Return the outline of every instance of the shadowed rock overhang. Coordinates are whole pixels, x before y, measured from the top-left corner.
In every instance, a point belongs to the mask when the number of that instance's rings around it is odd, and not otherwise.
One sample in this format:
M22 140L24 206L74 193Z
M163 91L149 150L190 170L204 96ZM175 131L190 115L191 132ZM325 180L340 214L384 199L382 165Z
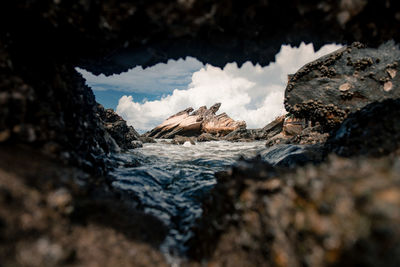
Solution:
M256 0L252 1L213 0L201 1L192 0L166 1L93 1L85 0L77 2L63 1L3 1L0 5L0 25L2 42L9 46L25 60L49 59L82 67L94 73L112 74L121 72L138 65L149 66L172 59L188 56L194 56L203 62L222 67L228 62L236 62L240 65L248 60L265 65L272 61L282 44L298 45L301 41L313 42L316 48L330 42L340 42L347 43L358 41L374 46L390 39L399 40L400 12L400 5L398 1L351 0L347 1L293 1L289 0L275 1Z

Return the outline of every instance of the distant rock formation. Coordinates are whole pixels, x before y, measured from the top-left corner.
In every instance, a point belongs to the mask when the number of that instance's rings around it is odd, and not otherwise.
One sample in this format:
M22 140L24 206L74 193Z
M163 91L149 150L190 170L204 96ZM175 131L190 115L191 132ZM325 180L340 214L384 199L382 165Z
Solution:
M177 135L184 136L199 136L203 133L208 133L218 137L224 136L229 133L238 129L245 129L247 124L243 121L236 121L231 118L225 113L217 115L216 114L222 103L216 103L208 109L205 105L193 112L194 109L190 107L170 117L161 124L149 132L144 135L146 136L156 138L162 138L166 139L173 138Z
M106 109L100 104L98 104L96 113L100 119L104 126L107 131L115 141L118 146L123 150L132 149L143 146L140 140L140 136L132 126L128 126L125 120L116 113L111 109Z

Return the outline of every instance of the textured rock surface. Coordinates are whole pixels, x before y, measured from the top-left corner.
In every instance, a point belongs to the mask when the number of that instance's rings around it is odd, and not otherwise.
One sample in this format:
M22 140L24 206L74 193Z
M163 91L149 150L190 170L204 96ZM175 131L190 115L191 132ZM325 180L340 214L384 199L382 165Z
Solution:
M71 182L73 175L66 177L59 173L43 174L48 162L38 157L40 150L56 156L89 172L105 173L102 156L112 151L114 146L107 137L107 133L93 113L96 105L93 95L73 68L80 65L95 73L114 74L138 65L148 66L172 58L194 56L205 62L223 67L225 63L235 61L240 64L248 60L265 65L273 60L282 43L297 44L301 41L313 41L316 49L326 42L337 41L359 41L375 45L392 38L399 41L399 1L361 1L357 0L337 1L299 1L285 0L278 3L271 1L123 1L61 1L0 1L0 142L7 142L13 149L7 150L1 145L2 159L0 163L4 163L5 156L11 156L10 164L22 158L17 152L17 146L27 144L36 150L25 159L26 163L38 158L36 174L28 170L24 186L11 189L21 179L8 173L2 175L0 194L1 207L0 234L2 264L14 266L20 264L43 266L44 262L58 266L67 265L88 266L92 263L103 266L142 265L161 265L160 255L147 245L140 248L127 239L131 230L152 235L152 231L136 226L108 228L122 220L107 220L124 212L108 213L103 207L96 209L89 205L77 218L83 218L89 211L98 211L92 221L99 223L104 222L104 227L96 227L85 221L80 225L71 224L66 214L48 212L47 196L62 205L68 194L53 193L46 191L56 187L59 177ZM81 179L78 184L89 184L95 187L82 191L86 193L95 191L99 178L90 180ZM25 165L4 164L1 169L23 170ZM374 258L374 250L365 257L366 253L352 260ZM385 246L387 258L393 260L391 246ZM226 254L232 261L241 255L233 257L233 250ZM162 229L157 223L151 230ZM44 178L42 186L35 183ZM359 249L369 248L361 243ZM129 223L142 221L138 220L127 220ZM57 232L62 240L55 238ZM149 242L147 238L137 239ZM206 237L207 231L200 234ZM389 89L390 83L383 87Z
M219 174L217 186L205 206L204 211L205 215L202 226L198 231L197 240L193 240L192 255L201 259L204 255L209 255L209 264L217 266L377 266L396 266L400 264L400 258L398 252L400 248L400 213L399 160L398 156L379 159L347 159L332 157L325 163L317 167L309 166L286 174L272 169L269 165L259 162L244 162L230 172Z
M193 112L193 108L188 108L170 117L161 124L146 134L146 136L156 138L173 138L177 135L190 136L198 136L204 133L212 134L218 136L222 136L237 129L246 127L245 121L235 121L229 117L225 112L216 116L216 112L220 109L221 103L216 103L208 109L205 105Z
M125 1L121 2L113 0L99 1L82 0L78 3L32 0L34 1L5 2L1 3L0 10L1 25L4 25L4 37L15 40L14 46L21 48L28 43L26 55L34 51L41 57L47 53L49 58L61 59L75 65L79 63L93 71L111 74L138 65L147 66L158 62L189 55L194 56L205 62L221 66L228 62L236 61L240 64L250 59L264 65L272 61L281 44L286 43L314 42L317 47L326 42L337 41L358 41L371 44L379 44L391 38L399 39L398 29L400 25L398 12L400 4L395 0L382 1L352 0L340 1L326 0L317 2L285 0L278 3L259 0L247 2L209 0L205 1ZM24 25L17 24L24 20Z
M273 166L283 167L288 168L293 168L304 165L308 163L315 163L313 164L321 163L325 158L325 152L324 148L322 144L314 145L302 145L284 144L280 144L269 148L261 153L261 158L265 161L269 163Z
M130 266L168 266L165 261L163 255L155 249L163 240L166 234L166 228L162 223L153 217L133 209L135 202L106 187L98 187L102 182L100 178L93 179L83 172L61 164L46 157L38 155L36 151L23 148L7 147L3 145L0 150L0 257L2 266ZM92 179L83 187L77 184Z
M140 141L140 136L132 126L128 126L125 120L117 114L111 109L104 109L103 105L98 104L96 108L96 113L99 117L104 127L107 131L114 139L120 148L124 150L137 148L142 146L141 139Z
M211 134L207 133L205 133L201 134L201 135L197 137L197 141L199 142L216 141L220 139Z
M296 118L287 117L284 121L283 126L282 132L286 135L289 136L299 135L306 127L307 126L305 120Z
M394 100L390 99L379 103L373 103L350 115L341 125L339 129L332 133L327 143L328 149L342 156L365 155L379 156L387 154L399 148L400 146L400 99Z
M357 43L339 50L329 55L323 57L302 67L296 74L291 76L285 92L285 107L288 112L299 118L306 118L314 122L319 122L327 130L334 128L346 117L348 113L353 112L375 101L380 101L389 98L395 98L400 96L400 78L397 74L399 70L400 50L393 42L388 42L377 49L367 48Z
M267 125L264 127L260 129L249 129L241 128L234 131L228 134L224 137L224 140L231 141L236 141L234 142L242 141L265 140L271 138L276 135L282 132L284 120L285 120L285 116L279 116Z

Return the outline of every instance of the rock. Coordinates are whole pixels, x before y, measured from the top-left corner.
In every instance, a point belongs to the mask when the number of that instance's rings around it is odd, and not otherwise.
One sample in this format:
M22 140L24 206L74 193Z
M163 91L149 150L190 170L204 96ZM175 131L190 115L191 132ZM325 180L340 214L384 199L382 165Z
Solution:
M261 153L261 158L273 166L277 166L281 167L292 168L304 165L308 163L321 163L325 157L325 153L322 145L303 145L283 144L279 144L269 148Z
M373 102L391 98L400 98L400 76L396 75L399 70L400 51L398 46L391 42L381 45L378 49L368 48L358 43L343 48L306 65L290 77L285 94L285 109L298 118L304 118L313 122L319 122L325 132L337 127L346 117L350 113L355 111Z
M218 141L220 139L215 136L209 133L202 133L201 135L197 137L197 141L200 142L214 141Z
M301 133L291 138L290 142L296 144L302 144L300 145L309 144L324 144L328 138L329 137L329 133L325 133L321 132L321 127L319 126L316 126L312 127L308 127L301 131Z
M193 137L179 136L177 135L172 139L171 144L177 144L182 145L186 143L187 142L188 142L192 145L193 145L197 144L195 142L195 138Z
M144 136L140 136L139 138L139 142L140 141L143 143L156 143L155 139L150 137Z
M260 135L262 134L260 131L260 129L249 129L241 128L234 131L233 131L222 138L224 140L234 142L241 142L252 141L260 139Z
M317 144L321 144L325 143L330 134L326 133L323 133L319 124L315 126L310 126L304 120L291 117L285 119L285 122L281 132L267 139L266 146L269 147L279 144L296 144L303 145L310 144L308 145Z
M285 115L282 115L273 120L273 121L261 129L260 134L260 139L267 139L272 137L282 132L285 119Z
M158 219L133 208L138 203L133 199L124 198L121 194L110 187L103 187L98 186L104 180L97 177L90 177L84 172L57 162L52 158L44 156L36 151L25 147L16 148L12 147L7 148L3 146L0 150L0 257L2 266L114 266L169 266L161 252L156 249L163 241L167 233L167 227ZM80 185L89 180L94 180L85 188Z
M382 102L378 102L370 104L358 111L350 115L330 137L327 142L327 149L336 153L342 156L367 155L377 156L387 154L392 152L400 147L400 99L389 99Z
M204 133L208 133L219 136L223 136L239 128L245 128L246 126L245 121L234 121L225 113L217 115L216 114L222 104L218 103L207 109L204 105L192 113L193 108L188 108L170 117L161 124L144 135L155 138L162 138L166 139L173 138L177 135L192 136L198 136Z
M331 156L326 163L318 166L311 165L288 172L274 169L268 164L256 160L244 162L230 171L217 174L218 182L211 195L203 204L203 216L195 230L196 235L191 241L190 255L197 259L207 258L208 265L245 266L395 266L400 265L400 256L397 252L400 248L400 212L400 189L399 158L390 156L379 159L354 158L348 159Z
M263 140L271 138L276 135L277 135L282 132L285 116L283 115L278 117L261 129L250 129L240 128L230 133L223 138L224 140L237 142L238 141L246 141Z
M305 128L307 126L305 120L291 117L286 117L284 121L282 130L284 134L288 136L292 136L300 134Z
M107 131L116 142L120 148L124 150L137 148L142 147L142 143L140 140L140 136L135 130L132 126L128 126L125 120L117 114L111 109L105 109L102 105L98 104L96 112L104 126Z

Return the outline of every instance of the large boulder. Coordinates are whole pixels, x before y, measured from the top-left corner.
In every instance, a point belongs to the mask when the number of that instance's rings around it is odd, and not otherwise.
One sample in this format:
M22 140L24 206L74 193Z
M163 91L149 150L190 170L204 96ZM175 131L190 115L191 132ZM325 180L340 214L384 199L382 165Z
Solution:
M218 136L223 136L239 128L246 128L246 125L244 121L236 121L231 118L225 113L217 115L216 114L222 103L216 103L208 109L204 106L193 112L193 108L188 108L172 116L146 134L145 135L149 137L169 139L169 138L173 138L177 135L188 136L199 136L203 133L209 133Z
M345 47L305 65L295 74L290 76L285 95L285 109L298 118L305 118L314 122L319 122L325 131L332 129L342 122L349 113L356 111L373 102L391 98L400 97L400 77L398 73L400 69L398 62L400 58L400 48L392 42L381 45L378 49L368 48L358 43Z

